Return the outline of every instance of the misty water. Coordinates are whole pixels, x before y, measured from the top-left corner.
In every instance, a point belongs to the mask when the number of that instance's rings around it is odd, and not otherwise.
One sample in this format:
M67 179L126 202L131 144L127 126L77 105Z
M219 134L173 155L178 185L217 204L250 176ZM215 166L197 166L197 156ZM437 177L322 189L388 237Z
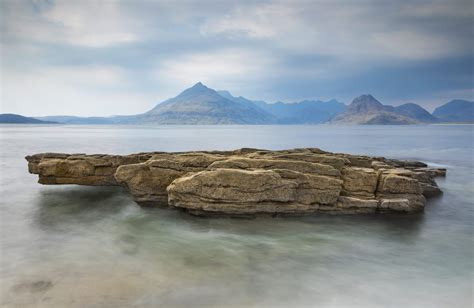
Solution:
M473 125L410 126L152 126L63 126L5 125L0 127L1 136L0 255L1 306L70 307L189 307L193 306L226 307L470 307L472 303L473 271L473 208L474 204ZM146 209L138 207L124 189L117 187L43 186L36 183L38 177L28 174L24 155L42 152L101 153L123 154L148 151L219 150L233 149L241 147L280 149L302 147L316 147L332 151L415 159L448 169L447 178L437 180L444 192L443 196L429 201L424 213L404 215L326 216L282 218L261 217L254 219L199 218L171 209Z

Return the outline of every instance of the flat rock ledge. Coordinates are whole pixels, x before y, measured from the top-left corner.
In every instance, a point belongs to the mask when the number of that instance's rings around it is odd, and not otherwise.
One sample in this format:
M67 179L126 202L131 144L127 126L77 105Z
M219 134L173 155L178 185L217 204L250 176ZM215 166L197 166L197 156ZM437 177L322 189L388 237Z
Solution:
M385 212L412 212L424 210L426 199L442 193L433 178L446 175L446 169L432 168L421 162L327 152L316 148L309 148L274 151L245 148L233 151L168 152L141 153L122 156L118 155L101 155L44 153L27 156L29 172L39 175L39 183L48 185L71 184L102 186L124 186L138 204L146 206L165 206L179 208L196 215L251 216L258 214L287 215L297 215L313 213L346 214Z

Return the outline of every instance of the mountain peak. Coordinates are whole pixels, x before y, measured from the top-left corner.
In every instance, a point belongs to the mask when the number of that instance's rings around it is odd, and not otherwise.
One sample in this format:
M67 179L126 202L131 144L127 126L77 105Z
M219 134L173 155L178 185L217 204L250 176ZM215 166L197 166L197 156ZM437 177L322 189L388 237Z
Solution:
M384 109L384 105L381 103L371 95L369 94L365 94L355 98L349 106L349 111L351 112L362 113L373 111L379 111Z
M191 88L200 87L206 87L203 83L199 81L200 82L198 82Z
M141 121L146 122L158 122L166 124L267 124L275 121L273 116L254 104L250 101L243 98L233 98L230 93L226 92L219 93L213 89L209 88L200 82L191 87L186 89L177 96L169 99L159 104L149 111L141 115ZM226 93L231 99L225 98Z
M209 88L202 83L203 82L199 82L192 86L193 87L188 88L182 92L178 95L179 97L188 96L192 96L206 94L217 94L213 89Z
M186 90L189 90L191 89L196 90L207 90L211 89L206 86L201 82L198 82L191 87Z
M370 94L364 94L357 97L353 100L352 104L363 103L377 103L382 104Z
M363 94L361 95L355 99L360 98L371 99L375 100L375 98L370 94Z

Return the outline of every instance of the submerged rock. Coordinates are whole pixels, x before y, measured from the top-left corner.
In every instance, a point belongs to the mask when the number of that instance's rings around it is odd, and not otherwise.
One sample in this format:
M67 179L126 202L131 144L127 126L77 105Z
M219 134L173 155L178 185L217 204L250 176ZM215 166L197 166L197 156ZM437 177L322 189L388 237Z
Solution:
M222 215L291 214L323 213L336 214L347 214L385 212L410 212L423 210L427 198L442 193L433 178L447 174L445 169L430 168L422 162L397 160L374 157L327 152L314 148L274 151L246 148L233 151L210 151L169 153L159 152L134 154L125 156L45 153L26 157L30 173L39 174L39 184L113 185L126 187L138 204L150 206L168 206L182 209L193 214L202 215L218 214Z

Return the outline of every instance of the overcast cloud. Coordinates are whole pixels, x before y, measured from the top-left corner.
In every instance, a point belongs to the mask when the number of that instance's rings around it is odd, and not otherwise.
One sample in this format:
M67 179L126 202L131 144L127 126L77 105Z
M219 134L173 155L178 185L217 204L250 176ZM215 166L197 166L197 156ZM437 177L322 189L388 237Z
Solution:
M474 99L473 84L474 57L473 52L473 2L453 0L437 1L293 1L125 1L105 0L101 1L1 0L0 4L1 60L1 111L29 115L105 115L141 113L199 81L215 89L225 89L248 98L290 102L305 99L336 99L347 103L360 94L371 93L385 104L418 103L429 109L455 98Z

